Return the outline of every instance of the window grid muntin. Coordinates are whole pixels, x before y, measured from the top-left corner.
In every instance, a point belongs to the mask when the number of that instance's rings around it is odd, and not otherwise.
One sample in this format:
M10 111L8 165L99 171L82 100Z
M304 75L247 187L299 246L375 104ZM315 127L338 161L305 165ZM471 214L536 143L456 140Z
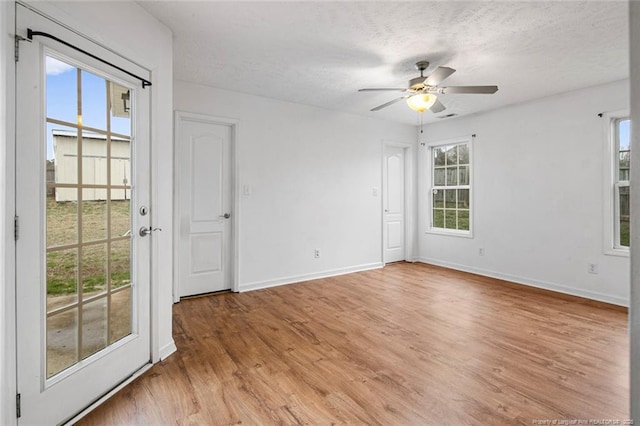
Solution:
M432 172L431 179L432 184L430 202L430 228L439 231L470 234L471 230L471 168L470 141L466 141L432 146L430 159ZM468 208L459 208L460 201L459 190L468 190ZM447 191L455 192L454 208L447 207ZM460 171L463 167L467 172L467 184L460 185ZM436 205L436 197L440 191L444 191L443 196L444 203L442 208ZM436 184L436 175L440 173L444 170L444 184ZM460 212L466 213L466 223L467 229L461 228ZM448 218L455 221L453 228L448 227ZM455 179L449 179L450 174L447 169L452 170L455 175ZM442 227L437 223L442 216Z
M46 246L46 254L69 250L76 250L76 298L74 302L52 308L51 311L45 303L45 320L76 310L75 362L50 373L47 361L45 371L48 380L91 355L133 332L133 312L129 311L129 333L112 340L111 300L113 295L133 288L130 274L129 283L112 289L111 262L112 258L111 243L121 241L131 241L131 236L112 236L112 204L111 189L129 190L129 202L131 202L132 188L131 159L129 163L129 183L124 185L111 185L111 147L112 137L123 139L129 143L129 159L133 158L132 145L133 137L111 131L111 106L110 85L113 84L108 77L99 76L105 80L106 98L106 118L105 129L83 126L82 117L82 72L90 73L73 64L77 76L76 81L77 89L77 122L73 123L46 116L45 122L76 129L76 171L76 183L45 183L46 189L66 188L75 189L77 206L76 211L77 243L54 246ZM105 200L106 209L105 238L94 240L84 241L83 232L83 189L104 189L106 193ZM104 135L106 148L106 184L83 184L83 146L85 133L94 133ZM106 316L102 319L106 324L105 336L106 346L83 356L83 306L97 302L105 298ZM105 290L84 298L82 276L82 256L84 248L99 246L105 247ZM129 270L132 275L132 248L130 244L129 255ZM44 324L47 331L45 344L48 348L48 325ZM130 291L129 303L130 307L134 293ZM45 267L47 279L45 283L48 292L48 271ZM129 226L132 224L129 208ZM130 117L129 126L133 123ZM48 350L44 353L48 356Z

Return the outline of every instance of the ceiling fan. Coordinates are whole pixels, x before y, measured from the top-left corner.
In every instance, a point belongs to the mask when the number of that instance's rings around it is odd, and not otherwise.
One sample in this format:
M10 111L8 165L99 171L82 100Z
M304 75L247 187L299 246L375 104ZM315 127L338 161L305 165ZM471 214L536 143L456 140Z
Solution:
M459 86L439 87L438 85L456 71L455 69L440 66L426 78L423 74L428 67L430 62L424 61L420 61L416 63L416 67L420 72L420 76L409 80L409 88L369 88L359 89L360 92L367 91L398 91L406 93L406 95L383 104L371 109L371 111L377 111L402 100L406 99L409 107L414 110L419 112L423 112L429 109L434 113L438 113L443 111L447 108L437 99L437 95L442 94L494 94L498 89L496 85L484 86Z

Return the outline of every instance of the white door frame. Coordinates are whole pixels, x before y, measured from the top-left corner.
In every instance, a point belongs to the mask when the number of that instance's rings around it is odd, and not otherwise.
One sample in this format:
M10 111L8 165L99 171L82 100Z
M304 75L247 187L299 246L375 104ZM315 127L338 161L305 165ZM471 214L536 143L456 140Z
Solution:
M231 194L233 210L231 236L230 234L231 258L231 291L239 292L239 232L240 212L238 152L237 148L239 129L239 120L231 118L212 116L184 111L176 110L174 120L174 210L173 214L174 220L174 242L173 255L174 263L173 298L174 303L180 302L179 287L178 246L180 227L178 211L178 205L180 198L179 172L180 156L183 152L178 145L183 120L190 120L226 126L231 128Z
M13 425L17 424L16 411L17 380L15 373L17 369L16 356L16 315L15 292L16 288L15 271L15 244L13 236L13 230L15 207L15 106L15 63L13 59L13 41L7 36L6 32L14 34L16 3L8 2L0 2L0 26L5 29L5 35L0 42L0 75L3 80L0 84L0 119L0 168L2 175L0 179L0 237L0 287L0 345L3 349L0 354L0 424Z
M416 176L415 157L415 145L410 143L387 141L383 140L381 146L381 176L382 180L381 187L381 203L380 207L381 217L381 253L382 265L386 264L385 253L386 241L384 208L386 199L386 172L385 151L387 147L403 148L404 152L404 172L405 176L404 197L405 207L404 211L405 233L405 259L411 262L415 261L415 252L414 248L415 236L416 199L415 188Z

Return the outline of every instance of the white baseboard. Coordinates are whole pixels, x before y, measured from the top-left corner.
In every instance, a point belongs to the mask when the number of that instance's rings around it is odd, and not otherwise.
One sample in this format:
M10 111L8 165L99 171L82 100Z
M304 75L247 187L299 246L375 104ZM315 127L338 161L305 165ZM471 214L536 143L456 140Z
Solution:
M629 300L624 298L609 295L547 282L532 279L503 273L439 260L430 258L419 257L418 261L423 263L435 265L480 275L512 282L519 284L557 292L622 306L629 307Z
M172 354L177 351L177 348L173 339L168 343L159 349L159 354L160 360L164 360Z
M239 287L239 292L244 292L273 287L306 281L324 278L358 272L369 270L382 268L385 265L379 261L374 263L359 265L314 273L276 279L245 284L241 284Z

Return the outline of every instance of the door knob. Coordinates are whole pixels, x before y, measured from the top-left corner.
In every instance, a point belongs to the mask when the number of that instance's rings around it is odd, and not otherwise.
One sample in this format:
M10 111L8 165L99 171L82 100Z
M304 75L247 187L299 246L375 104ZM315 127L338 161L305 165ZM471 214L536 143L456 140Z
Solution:
M223 215L219 215L219 218L229 219L231 215L229 214L231 213L226 213Z
M143 237L150 234L154 231L162 231L162 229L157 227L156 228L150 227L149 228L142 226L139 230L139 234L142 238Z

